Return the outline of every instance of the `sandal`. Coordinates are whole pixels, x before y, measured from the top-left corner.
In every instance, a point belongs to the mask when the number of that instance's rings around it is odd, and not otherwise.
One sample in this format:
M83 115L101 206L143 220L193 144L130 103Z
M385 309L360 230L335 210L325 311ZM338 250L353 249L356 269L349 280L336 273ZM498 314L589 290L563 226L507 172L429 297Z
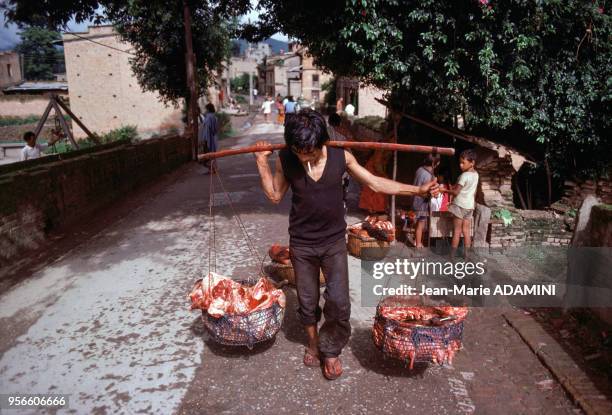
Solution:
M332 366L332 371L329 370L327 365L328 359L324 359L323 370L323 374L327 380L334 380L338 378L342 375L343 371L341 362L339 358L336 358L336 359Z
M306 348L305 347L305 351L303 361L304 365L308 367L316 367L320 366L321 363L320 358L318 354L314 354L310 349Z

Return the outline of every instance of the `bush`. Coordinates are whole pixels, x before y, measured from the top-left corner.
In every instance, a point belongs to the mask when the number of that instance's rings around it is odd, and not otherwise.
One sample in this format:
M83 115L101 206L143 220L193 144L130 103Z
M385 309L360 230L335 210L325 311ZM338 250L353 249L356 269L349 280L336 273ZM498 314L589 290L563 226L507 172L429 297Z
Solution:
M138 141L140 137L139 136L137 131L137 127L132 125L127 125L110 131L107 133L99 136L100 142L103 144L122 140L126 140L130 142Z
M219 128L219 134L221 135L229 133L231 130L231 116L228 114L224 112L218 112L216 113L215 114L218 122Z
M249 92L249 75L245 73L243 73L243 74L230 80L230 86L232 91L240 93L248 94Z
M354 124L363 126L372 130L377 131L383 133L387 131L388 125L387 121L383 118L379 116L367 116L355 119Z

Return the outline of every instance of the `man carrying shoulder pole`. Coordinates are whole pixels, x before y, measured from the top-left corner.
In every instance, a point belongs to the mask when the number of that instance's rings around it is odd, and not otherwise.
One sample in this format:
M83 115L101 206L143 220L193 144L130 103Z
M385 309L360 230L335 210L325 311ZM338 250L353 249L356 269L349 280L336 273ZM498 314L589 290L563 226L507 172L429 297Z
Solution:
M346 226L344 215L342 174L346 171L364 186L369 186L373 191L393 195L426 195L436 190L437 184L435 180L418 187L375 176L359 164L351 153L343 149L325 146L329 138L325 120L319 112L305 109L287 119L284 136L288 148L281 150L273 174L268 162L271 151L260 151L255 154L262 187L268 199L274 203L279 203L290 186L293 193L289 222L291 260L294 268L299 306L298 313L308 335L308 342L303 361L306 366L316 367L323 363L323 375L330 380L338 378L343 372L339 356L350 338L350 303L348 277L348 264L345 238ZM325 303L323 311L319 306L319 269L326 276ZM325 323L317 330L322 313L325 317ZM258 146L269 143L257 142Z

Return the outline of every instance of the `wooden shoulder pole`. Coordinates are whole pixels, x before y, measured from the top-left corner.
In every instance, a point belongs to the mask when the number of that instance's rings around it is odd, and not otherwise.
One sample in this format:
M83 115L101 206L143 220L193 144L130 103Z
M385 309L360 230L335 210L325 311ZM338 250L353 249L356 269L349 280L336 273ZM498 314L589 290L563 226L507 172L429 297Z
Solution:
M350 149L373 150L379 149L393 151L425 153L431 153L452 156L456 151L452 148L404 144L372 142L334 141L330 141L325 144L330 147ZM269 144L265 145L254 145L240 148L224 150L216 152L198 155L198 160L206 160L220 158L239 154L252 153L260 151L272 151L286 148L286 144Z

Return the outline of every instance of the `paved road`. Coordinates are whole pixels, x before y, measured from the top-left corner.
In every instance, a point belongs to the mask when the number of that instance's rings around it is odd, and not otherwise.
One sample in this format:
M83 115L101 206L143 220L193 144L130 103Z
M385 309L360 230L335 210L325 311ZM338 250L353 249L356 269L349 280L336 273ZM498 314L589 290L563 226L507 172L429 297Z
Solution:
M370 339L372 309L359 306L359 262L350 257L353 310L353 336L342 356L346 375L334 382L325 381L318 369L306 368L301 364L304 337L295 314L296 300L294 289L285 287L288 303L283 329L273 342L249 350L221 347L210 342L200 323L198 313L189 311L186 296L193 282L208 269L208 200L210 176L203 175L203 167L189 164L154 187L130 214L116 221L83 244L28 277L0 296L0 393L70 393L70 407L57 413L98 414L124 413L187 414L250 413L318 413L537 414L579 413L560 387L501 316L500 310L474 310L466 324L464 349L457 355L454 366L419 367L411 372L398 363L383 359ZM272 242L287 242L288 199L277 205L268 204L260 190L252 155L246 155L221 160L218 166L238 212L262 256ZM217 272L244 278L258 268L257 261L250 255L227 201L215 182L215 222L217 230ZM245 145L265 136L281 141L280 128L256 123L250 135L224 141L223 146ZM41 413L27 410L6 413Z

